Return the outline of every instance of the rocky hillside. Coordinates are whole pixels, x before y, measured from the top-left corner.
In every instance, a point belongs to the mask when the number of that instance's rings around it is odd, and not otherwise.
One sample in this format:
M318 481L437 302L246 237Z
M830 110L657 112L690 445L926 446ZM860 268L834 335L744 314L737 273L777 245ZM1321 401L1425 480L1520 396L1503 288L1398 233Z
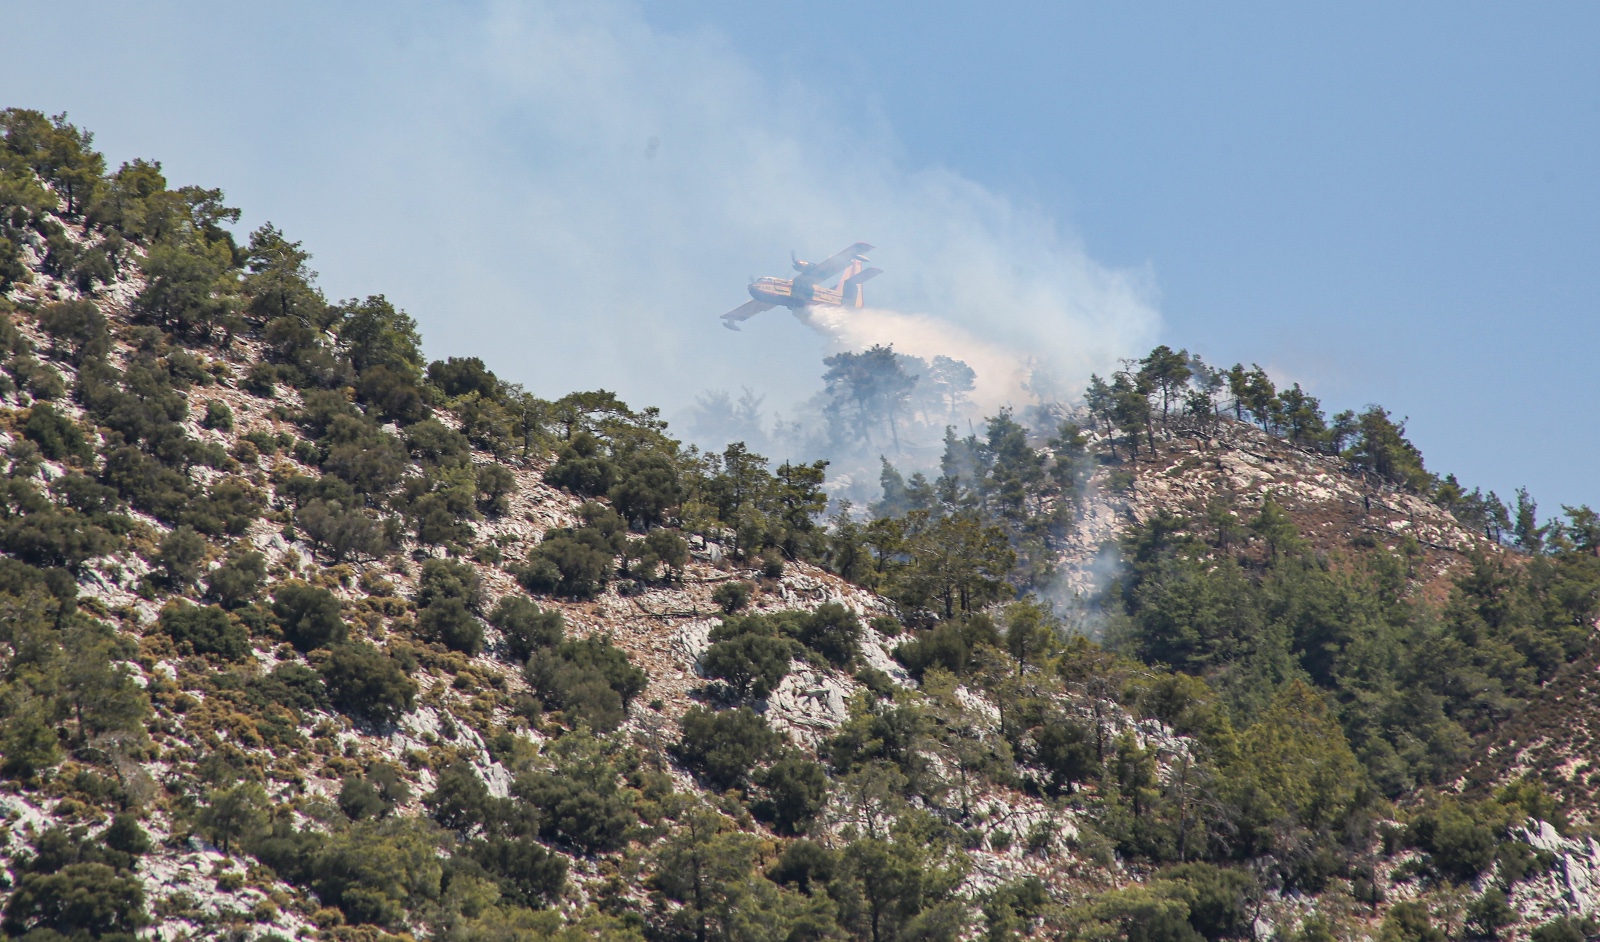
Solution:
M380 296L330 303L316 288L305 251L268 225L239 243L220 191L169 187L157 164L136 161L111 173L71 124L12 109L0 155L0 443L7 460L0 524L0 776L4 933L24 938L873 939L1581 938L1593 932L1600 848L1588 836L1588 650L1599 583L1578 515L1516 552L1429 477L1386 417L1369 413L1351 445L1328 435L1290 443L1265 404L1255 425L1210 399L1194 421L1154 421L1144 379L1119 376L1120 410L1030 434L1004 413L948 453L938 481L885 472L885 500L868 520L828 515L823 463L771 465L737 445L709 456L675 442L658 416L597 390L547 402L499 379L474 358L426 362L413 321Z

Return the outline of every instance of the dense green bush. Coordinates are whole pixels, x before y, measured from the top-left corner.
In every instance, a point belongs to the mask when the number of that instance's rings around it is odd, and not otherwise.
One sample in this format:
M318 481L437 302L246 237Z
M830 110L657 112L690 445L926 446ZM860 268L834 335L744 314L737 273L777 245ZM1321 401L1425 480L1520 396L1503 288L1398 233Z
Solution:
M445 360L429 363L427 370L428 382L439 389L447 398L454 399L473 394L489 399L496 398L499 393L499 381L478 357L450 357Z
M327 688L322 675L312 669L296 663L284 663L276 666L268 673L256 679L249 689L260 706L276 704L304 713L327 708L330 704Z
M589 432L579 432L557 449L558 458L544 474L544 483L567 490L582 497L596 497L605 495L616 481L617 471L615 463L603 453L601 441Z
M440 598L420 610L417 619L418 630L423 638L443 645L449 649L474 656L482 647L484 636L481 622L473 615L466 602L459 598Z
M770 728L762 717L747 707L717 712L695 705L684 716L681 722L682 736L673 749L674 754L710 788L717 791L745 787L753 770L772 755L782 741L782 736Z
M423 803L435 820L442 826L452 830L466 832L474 827L489 824L494 800L477 772L466 761L458 760L439 773L434 790L423 798Z
M603 853L621 848L637 819L634 809L634 793L622 787L621 777L634 769L638 761L626 753L619 754L613 744L578 732L562 738L550 750L553 768L526 772L518 776L511 787L514 797L525 806L541 809L536 825L538 836L592 853Z
M939 667L961 678L969 672L975 648L984 645L1000 647L1000 636L992 621L985 615L972 615L939 623L936 627L897 647L894 654L912 676L920 680L928 668Z
M760 616L727 617L710 635L711 643L701 658L700 665L706 676L723 681L737 698L765 698L789 672L791 661L799 651L798 642L779 634L777 624L771 619Z
M207 548L205 540L190 526L179 526L163 538L152 561L163 571L165 586L181 593L191 587L199 576L201 566L205 559Z
M575 529L554 527L545 533L543 539L530 553L527 564L517 571L519 581L530 593L562 596L575 599L591 599L602 592L615 570L615 558L623 549L618 541L596 528L586 526Z
M1587 942L1595 937L1600 928L1593 918L1567 917L1557 918L1533 928L1530 933L1530 942Z
M266 575L266 556L252 549L236 553L206 575L207 596L228 609L234 609L250 603L258 596Z
M752 595L754 587L751 583L743 580L731 580L721 584L712 592L712 600L727 614L732 615L744 609L748 604Z
M829 602L793 620L791 629L801 644L819 654L836 667L846 670L854 665L859 655L859 643L862 631L860 619L854 612L835 602Z
M509 509L509 497L516 485L516 478L509 469L499 464L487 464L477 468L476 479L478 506L481 511L489 516L496 517L504 515Z
M225 610L218 606L196 606L180 599L174 599L163 608L158 618L158 627L181 646L185 646L197 654L215 654L227 659L240 659L250 652L250 646L247 631L232 619Z
M391 542L382 523L369 512L361 508L314 498L295 512L295 522L311 544L335 563L348 559L371 559L382 555L390 549Z
M27 418L21 425L24 438L35 443L45 458L55 461L73 460L79 463L87 463L92 456L93 450L88 436L78 424L48 403L41 402L32 407Z
M1034 762L1048 775L1048 785L1054 792L1075 783L1092 779L1100 768L1090 731L1070 718L1060 715L1052 715L1034 734Z
M55 938L109 938L132 939L133 933L150 922L143 909L144 893L138 880L99 863L70 864L57 873L28 873L22 876L5 909L4 928L9 935L49 940L48 932L61 933Z
M619 513L627 520L646 528L663 524L667 511L681 501L682 491L677 467L670 456L655 450L640 450L629 456L620 466L616 481L605 491Z
M332 704L347 713L366 717L376 722L393 722L412 708L418 688L395 660L374 646L363 641L334 645L320 668Z
M533 840L526 838L496 838L472 842L463 851L495 878L503 898L519 906L542 908L558 900L565 885L567 869L566 860Z
M1407 901L1397 903L1390 908L1383 921L1379 936L1380 942L1444 942L1448 938L1444 931L1435 926L1425 903Z
M524 674L546 708L562 710L571 724L585 723L593 730L606 731L614 729L626 719L627 705L646 687L646 672L630 663L625 652L611 644L609 638L591 635L582 639L565 641L553 648L538 650L528 661Z
M383 817L389 815L396 806L410 800L411 792L399 770L387 763L380 762L373 765L364 776L349 775L344 778L338 797L339 808L352 820L360 820L371 817Z
M204 428L228 432L232 432L234 428L234 415L232 409L222 400L213 399L207 401L205 413L201 423Z
M418 582L418 588L415 599L421 609L443 599L457 599L476 610L481 603L481 584L476 569L470 564L463 561L447 559L429 559L424 561Z
M298 580L290 580L279 585L273 592L272 612L285 638L299 650L307 651L339 644L347 637L348 629L340 614L340 602L329 590L313 586Z
M502 633L507 654L515 660L525 662L537 651L559 645L563 639L564 621L560 611L543 611L532 601L520 595L508 594L501 599L489 616L489 622Z
M829 789L828 777L822 765L796 751L789 751L753 777L764 793L750 808L758 819L770 823L777 833L787 835L804 834L826 805Z
M1471 810L1455 800L1441 799L1438 803L1417 813L1408 824L1406 834L1409 843L1428 854L1432 866L1443 875L1458 881L1471 881L1491 866L1501 841L1496 827L1476 819Z

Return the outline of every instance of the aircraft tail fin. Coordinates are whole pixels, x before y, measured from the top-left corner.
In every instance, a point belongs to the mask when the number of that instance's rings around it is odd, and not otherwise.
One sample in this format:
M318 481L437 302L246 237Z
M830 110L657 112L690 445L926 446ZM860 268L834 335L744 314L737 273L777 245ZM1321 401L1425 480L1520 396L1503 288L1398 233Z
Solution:
M859 308L864 307L864 293L862 285L883 272L879 268L866 268L846 279L843 284L843 300L845 304Z

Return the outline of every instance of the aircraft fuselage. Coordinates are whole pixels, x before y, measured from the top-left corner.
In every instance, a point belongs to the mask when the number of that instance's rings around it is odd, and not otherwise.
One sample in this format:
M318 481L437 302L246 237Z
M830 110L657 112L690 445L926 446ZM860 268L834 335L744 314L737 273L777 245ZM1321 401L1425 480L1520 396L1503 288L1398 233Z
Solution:
M802 281L797 285L794 280L772 277L762 277L749 285L748 290L751 297L757 302L797 309L814 305L826 305L839 306L843 304L843 292L819 285L810 284Z

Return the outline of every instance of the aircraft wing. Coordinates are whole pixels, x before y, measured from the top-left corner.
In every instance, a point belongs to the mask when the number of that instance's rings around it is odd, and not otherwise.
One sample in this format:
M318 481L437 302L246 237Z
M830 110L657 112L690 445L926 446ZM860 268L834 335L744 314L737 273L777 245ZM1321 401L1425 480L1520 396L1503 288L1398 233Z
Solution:
M725 327L731 330L739 331L737 323L748 319L757 314L777 306L755 300L751 300L721 316Z
M816 283L827 280L840 273L852 263L856 258L873 249L872 245L866 243L858 242L826 259L811 265L795 280Z

